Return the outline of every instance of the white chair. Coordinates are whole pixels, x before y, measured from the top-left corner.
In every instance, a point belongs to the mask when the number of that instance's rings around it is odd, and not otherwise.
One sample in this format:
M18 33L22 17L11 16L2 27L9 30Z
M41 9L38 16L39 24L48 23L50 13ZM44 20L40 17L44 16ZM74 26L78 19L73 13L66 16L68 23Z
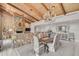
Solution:
M55 34L53 41L53 43L48 43L49 48L49 52L55 52L58 48L59 46L60 48L60 44L61 34L57 33L58 34Z
M38 40L37 36L33 36L34 47L34 51L36 56L39 55L39 38Z
M34 51L36 56L38 56L40 53L41 48L45 47L43 46L45 45L40 45L39 38L37 36L33 36L34 41L33 39L34 47Z
M7 40L3 40L3 48L5 49L14 47L13 46L13 40L9 39L5 39Z

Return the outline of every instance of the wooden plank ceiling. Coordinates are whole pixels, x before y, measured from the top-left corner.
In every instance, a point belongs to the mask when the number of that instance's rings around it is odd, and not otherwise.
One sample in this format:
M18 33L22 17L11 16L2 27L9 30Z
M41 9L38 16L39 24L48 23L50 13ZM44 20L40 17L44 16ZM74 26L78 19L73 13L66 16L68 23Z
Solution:
M3 6L2 9L13 15L13 14L17 14L23 16L23 18L25 18L27 23L31 23L36 21L43 20L43 16L49 9L50 4L51 6L55 6L55 11L57 16L60 15L64 15L70 12L77 11L79 10L79 6L78 8L79 4L78 3L74 4L76 3L69 3L71 4L67 3L50 3L52 4L48 3L4 3L0 4L1 5ZM53 11L53 10L52 9L52 11Z

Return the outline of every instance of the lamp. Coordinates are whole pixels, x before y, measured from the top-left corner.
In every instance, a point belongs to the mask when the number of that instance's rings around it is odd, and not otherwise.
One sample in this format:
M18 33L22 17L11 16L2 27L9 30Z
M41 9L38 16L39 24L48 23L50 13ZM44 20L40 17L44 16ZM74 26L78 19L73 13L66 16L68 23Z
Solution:
M53 16L54 18L56 15L55 10L55 6L50 5L49 8L49 10L47 11L48 12L43 15L43 19L46 19L46 21L51 21Z

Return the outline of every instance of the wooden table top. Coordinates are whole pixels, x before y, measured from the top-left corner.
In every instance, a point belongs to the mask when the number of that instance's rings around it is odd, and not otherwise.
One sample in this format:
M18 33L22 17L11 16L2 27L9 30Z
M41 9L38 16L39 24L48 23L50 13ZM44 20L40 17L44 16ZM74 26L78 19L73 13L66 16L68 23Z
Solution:
M44 44L51 42L53 42L53 38L45 37L43 38L41 38L41 43ZM52 40L51 41L51 39L52 39Z

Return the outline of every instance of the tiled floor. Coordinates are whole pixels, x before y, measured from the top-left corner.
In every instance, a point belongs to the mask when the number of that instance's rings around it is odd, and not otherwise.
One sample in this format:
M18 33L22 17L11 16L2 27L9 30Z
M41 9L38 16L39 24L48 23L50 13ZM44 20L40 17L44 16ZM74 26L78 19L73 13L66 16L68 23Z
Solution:
M74 43L76 42L72 43L74 42L65 41L61 41L62 43L62 44L58 50L54 53L44 53L44 51L42 50L40 50L40 56L79 56L79 43ZM35 56L33 49L33 45L31 44L27 44L29 45L25 45L21 47L17 48L11 48L1 52L0 53L1 56Z

